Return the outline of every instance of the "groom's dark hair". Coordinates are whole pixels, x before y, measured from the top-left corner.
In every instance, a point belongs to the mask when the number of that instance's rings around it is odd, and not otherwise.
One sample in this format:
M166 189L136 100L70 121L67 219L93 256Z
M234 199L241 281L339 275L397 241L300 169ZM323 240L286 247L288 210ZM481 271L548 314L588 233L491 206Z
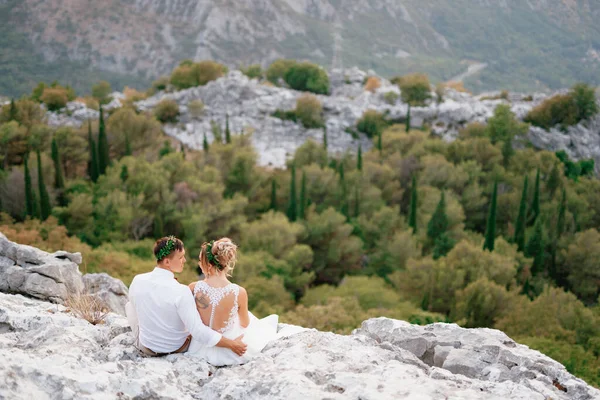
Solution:
M183 242L179 239L172 236L167 236L157 240L154 245L153 252L157 260L160 261L166 257L170 257L175 251L183 251L184 247Z

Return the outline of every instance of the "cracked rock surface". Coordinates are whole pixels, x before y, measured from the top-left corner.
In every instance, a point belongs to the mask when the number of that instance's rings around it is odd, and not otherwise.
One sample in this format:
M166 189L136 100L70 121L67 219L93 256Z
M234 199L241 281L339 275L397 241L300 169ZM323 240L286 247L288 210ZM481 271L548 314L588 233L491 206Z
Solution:
M104 324L94 326L71 315L64 306L0 292L0 398L19 399L267 399L497 399L545 400L549 399L599 399L600 392L571 375L558 363L513 341L501 332L488 329L464 329L452 324L436 324L423 327L385 318L367 320L351 335L345 336L313 330L307 330L271 342L257 358L242 366L216 368L202 361L180 354L159 358L145 358L132 347L133 338L125 318L110 313ZM551 382L555 378L567 389L566 393L557 389Z
M5 235L0 232L0 292L21 294L31 297L55 303L64 304L70 295L84 292L97 296L110 310L125 316L125 307L128 297L128 289L123 282L110 276L106 273L82 275L79 269L79 265L82 261L81 253L71 253L63 251L49 253L31 246L23 245L8 240Z

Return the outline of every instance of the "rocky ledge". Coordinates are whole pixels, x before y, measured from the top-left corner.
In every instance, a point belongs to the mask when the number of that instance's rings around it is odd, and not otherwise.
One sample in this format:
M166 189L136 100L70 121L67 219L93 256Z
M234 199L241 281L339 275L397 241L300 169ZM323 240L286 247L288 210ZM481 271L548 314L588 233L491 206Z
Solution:
M81 253L72 253L60 251L51 254L34 247L15 243L7 239L5 235L0 232L0 292L11 293L18 293L43 300L63 304L72 296L84 293L92 294L101 300L107 308L114 312L125 315L125 305L127 301L128 289L120 280L111 277L105 273L82 275L78 266L82 261Z
M516 343L500 331L487 329L464 329L454 324L412 325L405 322L383 318L370 319L348 336L313 330L306 330L271 342L257 358L242 366L218 368L183 354L157 358L145 358L132 346L133 337L124 317L110 313L103 324L94 325L75 317L64 306L22 296L0 293L0 398L13 399L258 399L436 399L520 399L525 400L600 399L600 392L568 373L563 366L538 352Z

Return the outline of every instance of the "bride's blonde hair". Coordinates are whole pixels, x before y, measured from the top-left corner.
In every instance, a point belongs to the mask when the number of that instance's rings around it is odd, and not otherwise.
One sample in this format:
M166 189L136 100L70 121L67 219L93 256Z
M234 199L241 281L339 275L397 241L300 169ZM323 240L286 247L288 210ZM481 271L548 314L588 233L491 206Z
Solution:
M226 276L232 276L231 274L235 266L237 259L237 246L231 239L224 237L216 241L206 242L202 244L200 254L200 261L203 268L207 270L212 267L220 271L225 271Z

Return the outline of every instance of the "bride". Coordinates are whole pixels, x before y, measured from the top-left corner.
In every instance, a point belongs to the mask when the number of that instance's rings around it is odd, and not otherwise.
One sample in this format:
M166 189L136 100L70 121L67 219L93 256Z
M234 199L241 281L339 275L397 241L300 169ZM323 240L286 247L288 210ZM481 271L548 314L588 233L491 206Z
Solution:
M259 320L248 311L248 295L245 289L236 284L230 282L228 278L233 270L237 259L237 246L228 238L223 238L202 245L199 257L199 265L206 279L188 285L193 293L197 309L204 324L228 338L233 339L243 335L243 340L248 346L246 353L242 356L238 356L229 349L217 347L206 347L192 339L187 355L199 357L216 366L243 364L261 352L268 342L277 337L278 315L272 315Z

